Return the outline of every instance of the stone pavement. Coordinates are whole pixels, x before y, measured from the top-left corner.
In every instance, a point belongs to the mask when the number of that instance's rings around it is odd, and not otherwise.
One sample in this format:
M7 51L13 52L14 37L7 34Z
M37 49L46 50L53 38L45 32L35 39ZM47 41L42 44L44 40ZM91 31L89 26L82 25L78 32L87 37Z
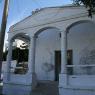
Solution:
M2 95L2 86L0 86L0 95Z
M45 82L47 81L43 82L39 82L36 88L32 91L31 95L59 95L58 88L58 82L50 81ZM1 94L2 92L2 86L0 86L0 95L3 95Z
M33 90L31 95L59 95L58 88L58 82L50 81L46 82L42 82L38 83L38 85L35 90Z

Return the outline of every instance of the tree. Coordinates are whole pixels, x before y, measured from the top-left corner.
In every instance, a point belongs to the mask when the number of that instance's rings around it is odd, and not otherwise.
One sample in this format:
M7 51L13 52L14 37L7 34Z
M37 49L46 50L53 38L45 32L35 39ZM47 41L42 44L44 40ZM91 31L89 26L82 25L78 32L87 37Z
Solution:
M88 16L92 17L93 11L94 13L95 4L95 0L73 0L75 4L79 5L83 4L87 7L85 8L88 8L88 11L89 15Z

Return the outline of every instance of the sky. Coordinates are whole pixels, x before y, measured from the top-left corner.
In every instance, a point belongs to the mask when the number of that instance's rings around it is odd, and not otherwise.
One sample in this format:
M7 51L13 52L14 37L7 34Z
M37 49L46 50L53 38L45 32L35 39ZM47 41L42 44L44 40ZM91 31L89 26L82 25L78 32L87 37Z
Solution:
M8 32L10 26L11 26L21 20L30 15L31 15L32 11L38 8L40 9L41 8L55 6L63 6L67 4L71 4L72 2L72 0L10 0L9 5L9 11L8 15L7 24L6 33ZM4 0L0 0L0 26L1 24L2 17L4 2ZM7 39L7 35L6 35L6 39Z

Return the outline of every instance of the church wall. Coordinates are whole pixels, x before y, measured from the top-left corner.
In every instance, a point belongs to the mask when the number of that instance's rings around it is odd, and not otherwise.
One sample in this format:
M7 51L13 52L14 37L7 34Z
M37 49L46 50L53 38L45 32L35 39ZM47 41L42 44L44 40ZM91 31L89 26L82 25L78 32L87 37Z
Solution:
M55 63L55 59L54 61L55 57L54 54L55 50L60 50L60 39L61 39L58 31L54 30L50 29L52 30L49 29L44 31L38 36L36 44L36 63L35 65L37 77L39 80L54 80L54 75L55 77L54 71L55 73L54 69ZM49 64L49 67L51 63L51 70L48 70L48 66L45 65Z
M81 65L87 65L87 64L89 65L94 64L95 66L95 32L94 25L93 25L89 23L85 23L77 25L73 27L72 27L67 35L68 35L68 49L72 49L73 51L73 65L78 65L76 64ZM86 74L88 73L86 68L82 68L76 67L78 68L74 68L74 73L77 74L84 74L82 73ZM95 74L93 70L90 72ZM91 68L94 69L95 69L95 67ZM84 69L86 70L83 70Z

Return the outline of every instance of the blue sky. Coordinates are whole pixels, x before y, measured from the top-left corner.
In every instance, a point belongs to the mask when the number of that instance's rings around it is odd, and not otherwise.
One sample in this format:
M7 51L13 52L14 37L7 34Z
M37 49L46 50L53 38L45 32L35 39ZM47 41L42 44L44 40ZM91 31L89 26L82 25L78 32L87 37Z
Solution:
M31 15L32 10L34 10L38 8L48 7L53 6L60 6L68 4L70 4L72 0L10 0L9 9L9 11L7 23L7 30L5 31L8 31L8 28L15 23L28 16ZM0 4L0 23L1 25L2 14L4 2L4 0L0 0L1 1L2 1Z

